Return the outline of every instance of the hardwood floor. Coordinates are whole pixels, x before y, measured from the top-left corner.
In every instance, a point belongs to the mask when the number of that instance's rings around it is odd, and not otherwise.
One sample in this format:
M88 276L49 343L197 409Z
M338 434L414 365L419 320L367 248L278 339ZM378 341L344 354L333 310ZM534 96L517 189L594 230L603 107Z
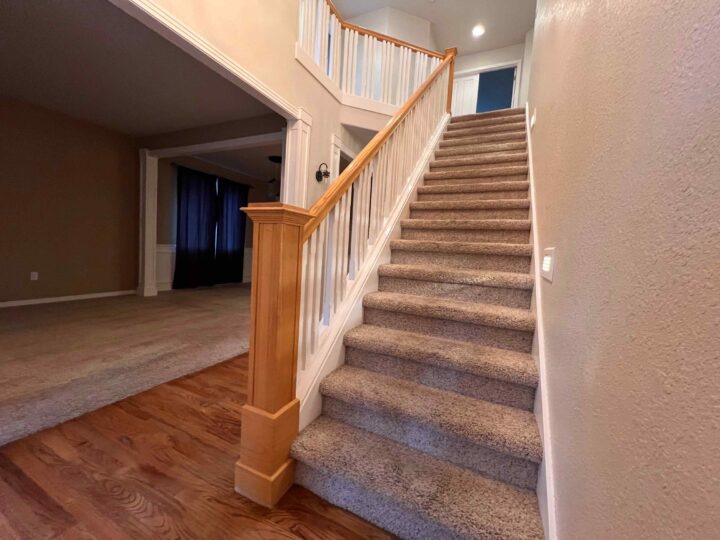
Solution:
M98 540L160 538L203 539L277 539L286 538L325 539L387 539L393 536L334 506L295 485L274 510L267 510L233 493L233 466L238 454L240 431L240 408L244 401L247 379L247 355L242 356L158 387L0 448L0 539L94 539Z

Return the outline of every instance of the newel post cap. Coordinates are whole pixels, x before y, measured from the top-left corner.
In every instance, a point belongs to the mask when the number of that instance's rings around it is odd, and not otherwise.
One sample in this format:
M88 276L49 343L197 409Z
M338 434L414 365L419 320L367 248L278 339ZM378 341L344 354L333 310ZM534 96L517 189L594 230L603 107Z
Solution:
M284 224L300 226L304 226L313 216L308 210L293 205L271 202L269 203L251 203L246 207L240 208L252 219L253 223L267 223Z

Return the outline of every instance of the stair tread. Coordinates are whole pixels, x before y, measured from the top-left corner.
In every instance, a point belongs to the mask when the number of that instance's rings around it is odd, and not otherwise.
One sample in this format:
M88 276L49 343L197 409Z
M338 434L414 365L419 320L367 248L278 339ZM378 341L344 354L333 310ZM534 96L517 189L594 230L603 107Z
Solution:
M444 139L440 141L439 146L441 149L462 147L466 146L489 143L493 143L515 141L526 141L527 139L524 128L513 131L504 131L492 133L480 134L471 137L461 138L454 138Z
M528 244L484 242L444 241L401 239L391 240L391 249L411 251L420 251L450 253L483 254L501 255L530 257L532 253L532 246Z
M506 164L492 164L492 166L475 166L462 169L438 170L427 172L424 176L425 179L452 179L481 177L511 175L527 174L528 170L527 164Z
M535 318L531 310L487 304L400 293L379 291L367 294L363 299L363 307L396 312L428 318L432 318L527 332L532 332L535 328Z
M426 209L468 210L477 209L496 209L501 208L518 209L530 208L530 201L526 198L521 199L501 199L467 200L435 201L418 201L410 203L410 208L419 210Z
M452 122L447 125L447 131L452 131L460 129L466 126L492 126L510 123L524 122L525 118L523 113L517 113L519 114L514 114L502 116L488 117L480 117L464 120L461 122Z
M471 193L501 191L524 191L529 189L529 181L501 181L499 182L490 182L467 184L469 183L459 184L450 184L423 186L418 187L418 194L457 193Z
M453 230L531 230L531 221L524 219L424 219L412 218L401 220L401 227L405 229Z
M509 108L486 112L478 113L473 113L465 115L453 116L450 121L450 123L460 123L469 120L485 118L491 118L521 114L525 114L525 107L516 107L514 108Z
M352 329L345 334L344 342L346 346L374 353L401 358L407 360L468 373L534 388L538 386L538 375L534 360L530 354L480 345L473 343L442 338L411 332L363 324Z
M430 168L455 167L465 165L476 165L488 163L499 163L517 161L527 161L528 155L526 151L522 150L518 151L507 151L487 153L477 155L445 157L431 161Z
M516 457L539 463L542 458L542 447L536 420L532 412L526 411L473 398L452 392L438 389L410 381L351 366L343 366L324 379L320 386L322 394L356 406L407 418L422 425L430 426L435 430Z
M378 270L379 276L388 277L395 277L425 281L472 285L488 287L513 288L527 290L533 290L533 275L522 273L454 268L437 265L418 265L389 263L381 265Z
M485 143L470 145L445 148L440 148L435 151L435 158L438 159L461 156L468 156L480 154L489 154L513 151L526 151L527 145L525 141L516 141L494 142L490 141Z
M454 139L489 133L495 133L509 131L521 131L525 129L525 125L524 121L520 121L516 122L472 127L467 127L463 126L459 129L446 131L443 137L445 139Z
M544 538L536 495L531 491L513 487L482 476L369 432L321 416L303 431L293 444L292 456L308 466L324 474L342 478L362 487L403 508L406 512L421 515L457 536L479 538ZM353 500L359 507L362 501Z

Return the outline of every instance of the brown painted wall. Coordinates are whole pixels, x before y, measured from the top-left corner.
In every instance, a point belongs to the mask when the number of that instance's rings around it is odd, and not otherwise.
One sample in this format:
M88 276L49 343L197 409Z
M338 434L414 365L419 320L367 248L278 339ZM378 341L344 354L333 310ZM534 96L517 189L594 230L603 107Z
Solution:
M39 107L0 97L0 301L27 299L133 289L137 286L138 194L138 162L136 146L130 137ZM29 281L30 271L40 272L39 281Z
M530 107L538 112L532 139L540 248L556 246L557 258L553 283L540 280L549 384L542 391L548 399L557 507L558 539L717 539L720 528L720 157L720 6L716 0L651 1L539 0L534 37Z

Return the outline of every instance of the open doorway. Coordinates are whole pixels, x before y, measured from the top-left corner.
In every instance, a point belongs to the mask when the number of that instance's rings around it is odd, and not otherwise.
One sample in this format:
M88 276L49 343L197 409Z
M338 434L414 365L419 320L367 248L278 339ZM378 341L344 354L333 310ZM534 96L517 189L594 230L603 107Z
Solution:
M453 90L453 96L452 115L457 116L493 111L517 106L518 100L520 62L498 66L494 66L486 69L458 74L454 81Z

